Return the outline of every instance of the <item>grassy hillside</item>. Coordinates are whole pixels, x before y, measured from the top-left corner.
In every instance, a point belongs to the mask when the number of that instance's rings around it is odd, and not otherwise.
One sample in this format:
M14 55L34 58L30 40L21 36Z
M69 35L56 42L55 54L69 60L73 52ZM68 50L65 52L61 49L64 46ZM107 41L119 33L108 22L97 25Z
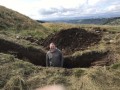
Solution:
M2 6L0 6L0 31L6 33L16 34L16 36L15 34L16 38L18 33L18 37L23 38L33 37L31 38L34 39L40 39L46 36L47 34L48 32L49 34L49 30L48 30L42 25L35 20L33 20L30 18L24 15L20 14L20 13L7 8ZM6 30L8 31L5 31Z
M120 25L120 17L113 17L111 18L103 18L89 19L84 19L79 21L79 20L75 23L84 24L92 24L105 25Z
M72 21L71 19L72 24L73 23L84 24L96 24L101 25L105 23L105 22L109 20L108 18L97 18L95 19L93 18L89 19L74 20Z
M36 22L38 21L33 20L28 17L21 14L17 12L2 6L0 6L0 29L19 29L17 30L22 29L28 29L39 28L42 26L38 23Z
M112 18L105 22L104 24L111 25L120 25L120 17L115 17L117 18Z

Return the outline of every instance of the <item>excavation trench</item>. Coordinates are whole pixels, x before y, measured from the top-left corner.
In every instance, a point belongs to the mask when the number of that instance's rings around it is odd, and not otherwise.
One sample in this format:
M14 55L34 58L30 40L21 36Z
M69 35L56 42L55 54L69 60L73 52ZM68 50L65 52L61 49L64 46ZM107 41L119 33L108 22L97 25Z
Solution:
M39 50L33 47L25 47L21 45L17 44L13 42L2 39L0 39L0 52L4 53L8 53L13 55L18 58L24 60L26 60L36 65L46 66L45 65L45 52L41 50Z
M66 56L64 59L64 67L67 68L75 68L82 67L87 68L93 66L107 66L112 64L113 62L114 64L114 61L112 57L112 56L109 51L104 52L102 53L94 51L90 52L84 54L80 56Z
M72 54L76 51L82 51L91 46L98 44L101 39L102 35L101 33L89 32L83 29L73 28L71 29L65 30L61 30L61 31L54 34L52 34L43 40L41 44L46 50L48 50L48 46L50 42L54 42L57 46L57 47L61 49L64 55L64 68L71 68L84 67L99 66L109 65L113 63L113 60L111 56L110 52L107 51L103 52L99 52L93 51L85 53L84 53L81 55L73 56ZM46 52L41 49L39 49L39 50L33 47L25 47L16 43L2 39L0 39L0 52L5 53L13 54L16 57L23 60L26 60L36 65L45 66L45 65L46 59L45 61L46 56Z
M58 48L62 50L64 57L64 67L67 68L73 68L82 67L86 67L97 66L95 65L100 66L109 65L113 63L111 56L112 55L108 52L110 51L105 51L101 52L97 51L92 51L84 53L81 55L73 56L73 52L74 53L77 51L81 51L81 52L87 49L92 46L99 44L99 41L100 43L102 37L103 31L101 30L86 31L85 29L75 28L69 28L71 29L63 30L62 30L54 34L49 35L42 43L41 45L45 47L44 48L48 50L49 49L49 45L51 42L55 43Z

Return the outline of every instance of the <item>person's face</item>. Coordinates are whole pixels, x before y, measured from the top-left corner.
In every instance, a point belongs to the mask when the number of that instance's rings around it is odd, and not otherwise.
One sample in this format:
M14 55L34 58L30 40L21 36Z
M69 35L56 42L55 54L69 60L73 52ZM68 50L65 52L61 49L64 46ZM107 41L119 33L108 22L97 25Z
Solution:
M51 43L53 44L50 44L50 49L54 50L56 48L55 44Z

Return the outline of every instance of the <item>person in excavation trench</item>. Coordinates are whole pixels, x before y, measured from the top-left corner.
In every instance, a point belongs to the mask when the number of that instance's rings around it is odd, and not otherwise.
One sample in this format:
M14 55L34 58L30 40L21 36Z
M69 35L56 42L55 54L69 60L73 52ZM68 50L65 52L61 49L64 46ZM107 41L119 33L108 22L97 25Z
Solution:
M56 47L54 43L50 43L49 48L50 46L50 50L47 52L46 57L46 66L49 67L63 67L63 56L61 51Z

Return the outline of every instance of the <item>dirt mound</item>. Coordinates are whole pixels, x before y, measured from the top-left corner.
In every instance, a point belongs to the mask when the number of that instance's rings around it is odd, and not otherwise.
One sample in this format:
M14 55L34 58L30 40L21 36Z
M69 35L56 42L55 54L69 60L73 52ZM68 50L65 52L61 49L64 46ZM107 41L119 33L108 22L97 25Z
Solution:
M54 34L49 35L43 42L42 44L47 50L49 46L49 43L54 42L59 49L60 47L61 51L62 49L65 55L68 54L72 54L74 51L83 50L89 47L89 46L97 44L101 39L101 35L94 32L89 32L83 29L77 28L70 28L72 29L65 30L61 30L61 31Z

